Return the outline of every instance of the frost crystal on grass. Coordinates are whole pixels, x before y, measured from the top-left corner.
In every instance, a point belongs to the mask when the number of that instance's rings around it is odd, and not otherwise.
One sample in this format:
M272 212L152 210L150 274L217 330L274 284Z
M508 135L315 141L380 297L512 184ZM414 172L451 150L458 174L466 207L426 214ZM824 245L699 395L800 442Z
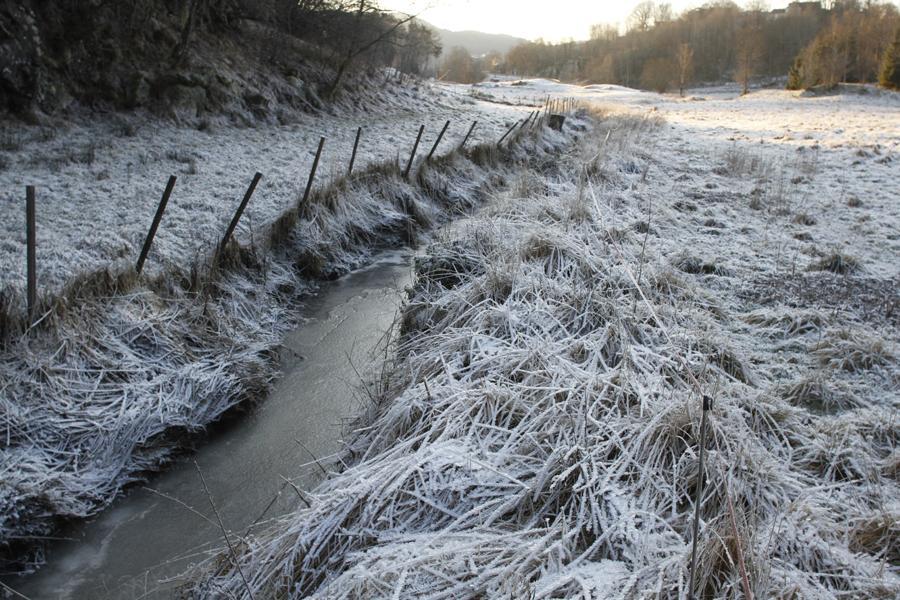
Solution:
M740 293L749 268L732 257L728 239L708 244L729 275L674 249L696 234L694 215L642 202L643 171L607 177L618 157L605 157L607 144L624 156L636 156L661 125L656 119L601 114L581 146L554 169L530 168L472 219L443 233L417 265L418 278L403 315L395 357L379 383L380 394L353 434L345 467L314 489L312 505L273 522L267 531L248 539L237 559L247 584L227 554L202 565L188 591L194 598L215 592L236 597L335 598L380 597L686 598L689 592L690 526L697 486L706 481L699 507L697 597L744 598L748 587L756 598L895 598L900 591L896 546L897 399L889 393L898 378L895 360L867 336L831 332L830 324L849 315L750 303ZM705 470L698 473L702 394L713 396ZM641 219L666 235L650 236L618 226ZM741 248L768 265L777 249L762 245ZM744 206L740 218L753 227L769 217Z

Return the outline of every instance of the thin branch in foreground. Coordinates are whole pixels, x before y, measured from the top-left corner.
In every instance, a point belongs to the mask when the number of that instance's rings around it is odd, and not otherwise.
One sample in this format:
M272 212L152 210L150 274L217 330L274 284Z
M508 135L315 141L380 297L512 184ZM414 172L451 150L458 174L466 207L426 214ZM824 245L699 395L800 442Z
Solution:
M193 461L200 478L203 488L218 522L219 527L222 533L229 550L234 565L243 581L249 597L253 600L253 594L249 584L241 568L237 554L232 544L220 515L215 504L199 465L196 461Z

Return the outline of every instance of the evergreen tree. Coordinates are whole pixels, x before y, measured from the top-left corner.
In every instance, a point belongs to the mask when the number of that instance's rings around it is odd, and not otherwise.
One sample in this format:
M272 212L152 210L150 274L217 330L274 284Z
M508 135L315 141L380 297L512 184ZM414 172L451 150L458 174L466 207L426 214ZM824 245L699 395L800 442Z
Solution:
M900 90L900 27L895 32L894 42L886 48L879 77L879 83L881 86L889 89Z
M792 66L789 68L788 79L786 87L787 90L800 90L804 88L803 67L803 61L802 56L797 56Z

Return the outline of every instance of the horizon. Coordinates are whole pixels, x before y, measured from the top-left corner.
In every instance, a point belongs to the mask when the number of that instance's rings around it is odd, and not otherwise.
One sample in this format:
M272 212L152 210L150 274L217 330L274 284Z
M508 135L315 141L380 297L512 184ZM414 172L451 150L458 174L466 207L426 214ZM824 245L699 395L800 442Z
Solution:
M597 24L615 24L621 32L629 15L640 0L614 4L601 2L587 3L582 0L559 0L554 3L554 9L549 11L545 2L529 0L386 0L382 4L384 8L394 11L412 14L438 28L453 31L472 31L490 34L507 35L533 41L541 39L547 42L580 41L588 39L591 26ZM708 3L696 0L675 0L670 3L675 16ZM768 10L786 7L793 0L779 0L765 3ZM745 9L751 2L736 2Z

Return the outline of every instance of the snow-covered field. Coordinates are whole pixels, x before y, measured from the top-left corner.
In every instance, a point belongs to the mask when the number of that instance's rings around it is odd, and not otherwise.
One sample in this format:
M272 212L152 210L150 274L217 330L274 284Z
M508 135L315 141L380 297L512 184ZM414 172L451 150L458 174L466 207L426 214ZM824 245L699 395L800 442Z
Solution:
M37 186L38 274L40 292L56 292L71 276L100 269L116 262L134 263L170 174L179 177L146 266L149 275L173 265L185 267L219 241L256 170L264 175L238 229L238 239L248 241L252 229L258 230L299 201L305 187L320 136L327 137L316 180L320 185L346 172L358 126L364 127L354 169L398 158L405 165L420 125L426 125L417 156L427 155L446 120L452 121L436 154L444 154L460 143L474 120L479 122L467 145L498 139L513 122L533 109L475 100L464 90L448 91L423 83L360 92L364 101L356 109L345 104L327 113L304 116L289 124L239 128L218 123L213 119L203 131L140 114L113 116L105 120L87 116L69 123L27 127L0 126L0 286L13 285L20 293L25 283L25 185Z
M243 539L236 556L224 552L195 572L194 596L343 598L347 597L688 598L691 590L692 521L699 506L695 594L705 598L896 598L900 593L900 422L900 328L897 170L900 112L897 94L803 98L789 92L762 91L739 99L726 90L687 101L605 86L585 90L537 80L526 85L486 84L495 97L550 92L613 107L595 123L579 148L558 162L527 167L476 216L444 231L417 266L419 278L402 321L396 359L375 387L381 393L352 437L345 470L335 473L307 498L312 505L273 523L267 532ZM708 436L701 425L705 395L709 397Z
M889 278L900 274L900 202L897 179L900 168L900 94L866 86L830 96L807 97L799 92L779 90L756 90L743 98L734 86L688 90L685 99L609 85L574 86L543 80L525 80L523 86L506 82L480 84L483 89L497 97L512 100L543 94L573 98L591 104L642 114L650 112L663 118L667 126L645 143L650 167L671 178L666 194L684 195L687 200L699 201L700 210L726 211L740 199L765 195L777 211L809 214L818 219L817 225L796 227L792 222L767 231L767 243L784 245L787 252L776 259L782 265L793 260L795 253L809 246L794 238L796 233L809 232L819 247L848 248L867 255L866 270ZM704 198L718 199L719 206L705 206Z

